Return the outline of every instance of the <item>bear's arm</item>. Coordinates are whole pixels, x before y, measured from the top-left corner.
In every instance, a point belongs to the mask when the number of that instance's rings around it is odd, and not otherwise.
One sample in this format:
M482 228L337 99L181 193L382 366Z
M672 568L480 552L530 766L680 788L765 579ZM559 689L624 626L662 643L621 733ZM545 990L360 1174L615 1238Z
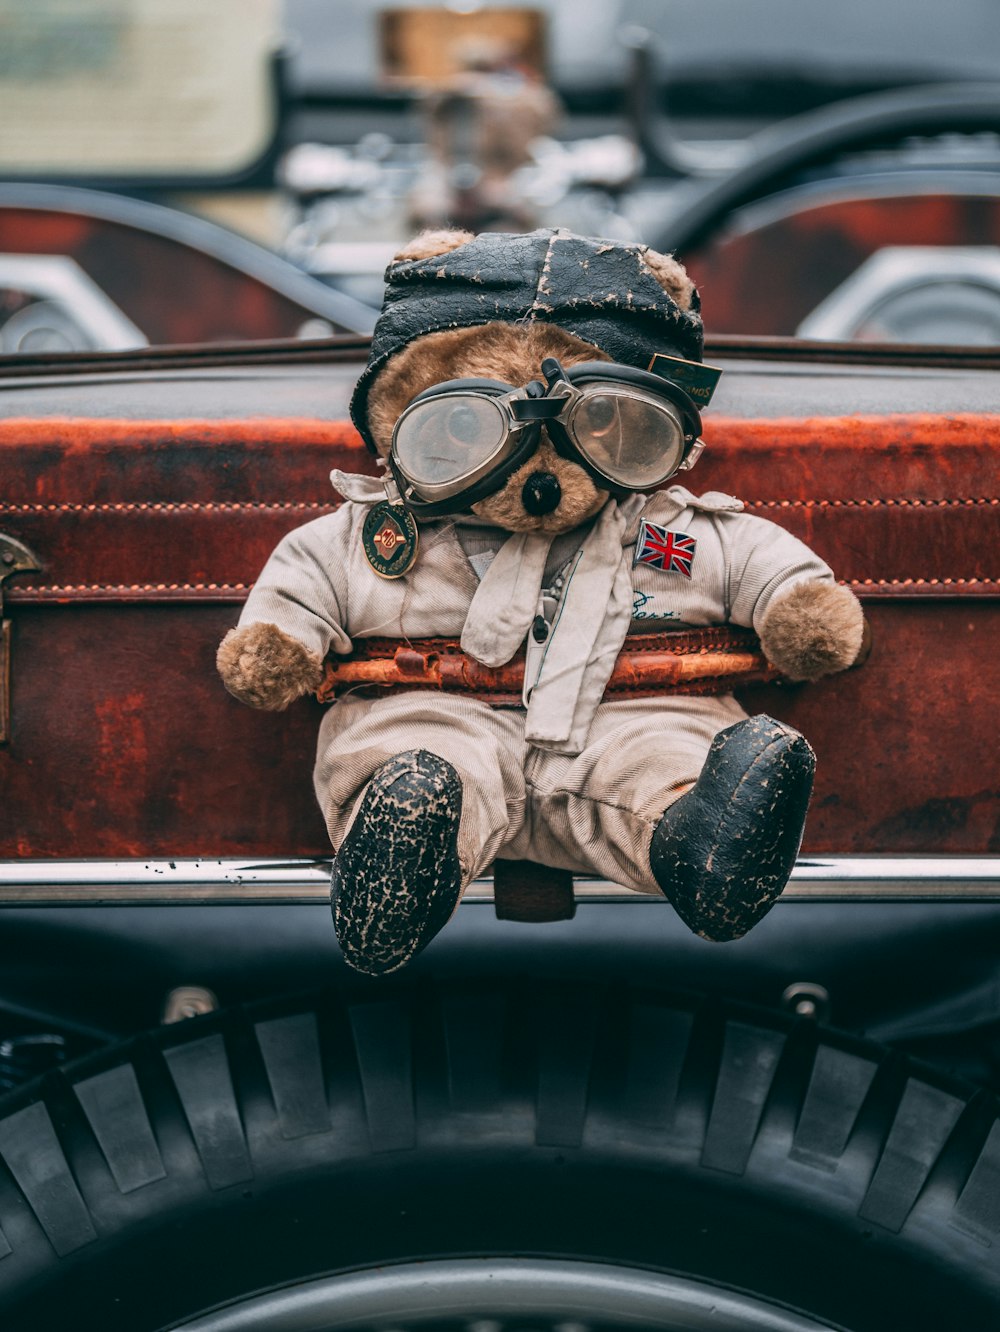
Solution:
M866 624L860 603L849 589L837 583L831 568L801 541L774 523L748 514L728 514L723 517L728 570L730 619L735 623L755 628L766 657L792 680L812 680L847 668L862 658L867 642Z
M258 708L278 711L300 696L316 688L322 679L324 658L331 649L347 653L352 645L344 627L347 612L346 555L351 506L345 505L334 514L320 518L289 533L274 550L249 595L236 628L224 637L217 654L218 670L226 688L241 701Z

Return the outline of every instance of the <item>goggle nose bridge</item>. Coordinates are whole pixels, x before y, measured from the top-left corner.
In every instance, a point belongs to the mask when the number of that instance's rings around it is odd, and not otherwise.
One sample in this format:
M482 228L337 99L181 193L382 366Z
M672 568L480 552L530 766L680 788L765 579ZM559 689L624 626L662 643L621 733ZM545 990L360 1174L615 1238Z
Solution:
M551 360L543 363L543 373L547 364L555 364L558 370L558 377L547 373L548 385L543 396L516 399L507 404L512 417L519 422L532 422L544 427L557 454L583 467L597 483L620 497L628 493L627 489L616 485L593 467L580 449L575 446L570 434L561 421L568 408L583 395L566 377L558 363Z
M520 423L537 422L544 424L558 419L565 411L568 404L579 392L564 380L553 386L542 396L514 397L507 402L507 408L514 420Z

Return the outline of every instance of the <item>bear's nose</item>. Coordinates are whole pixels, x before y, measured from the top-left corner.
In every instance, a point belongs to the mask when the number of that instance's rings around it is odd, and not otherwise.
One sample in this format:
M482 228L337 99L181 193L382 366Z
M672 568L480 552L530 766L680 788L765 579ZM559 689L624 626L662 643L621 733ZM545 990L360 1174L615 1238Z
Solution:
M522 501L525 509L531 516L541 516L554 512L561 500L561 489L558 479L550 473L539 472L529 475L522 488Z

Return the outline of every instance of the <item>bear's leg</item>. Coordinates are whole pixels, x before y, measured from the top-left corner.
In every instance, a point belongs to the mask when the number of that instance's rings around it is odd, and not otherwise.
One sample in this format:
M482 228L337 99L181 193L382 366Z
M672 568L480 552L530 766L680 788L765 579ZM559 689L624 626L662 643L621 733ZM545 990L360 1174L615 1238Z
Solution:
M414 749L400 753L380 766L369 782L352 825L335 858L330 892L336 933L347 962L358 971L379 977L403 966L431 940L449 920L461 896L462 872L457 846L463 789L454 766L426 749Z
M649 860L657 884L691 930L710 941L728 941L741 937L767 913L787 883L800 845L813 779L816 758L806 740L797 731L766 716L754 716L722 730L714 739L696 784L666 810L653 832Z

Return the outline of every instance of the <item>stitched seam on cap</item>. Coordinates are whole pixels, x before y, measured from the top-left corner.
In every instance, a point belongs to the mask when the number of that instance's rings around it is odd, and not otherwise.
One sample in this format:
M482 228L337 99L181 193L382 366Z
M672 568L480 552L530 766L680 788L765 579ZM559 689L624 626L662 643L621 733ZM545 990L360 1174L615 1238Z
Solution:
M543 263L536 287L535 297L531 307L527 313L526 318L531 319L537 311L542 310L551 311L551 305L542 305L541 298L543 288L549 275L553 250L558 237L557 233L553 233L549 238ZM552 294L546 290L546 295Z

